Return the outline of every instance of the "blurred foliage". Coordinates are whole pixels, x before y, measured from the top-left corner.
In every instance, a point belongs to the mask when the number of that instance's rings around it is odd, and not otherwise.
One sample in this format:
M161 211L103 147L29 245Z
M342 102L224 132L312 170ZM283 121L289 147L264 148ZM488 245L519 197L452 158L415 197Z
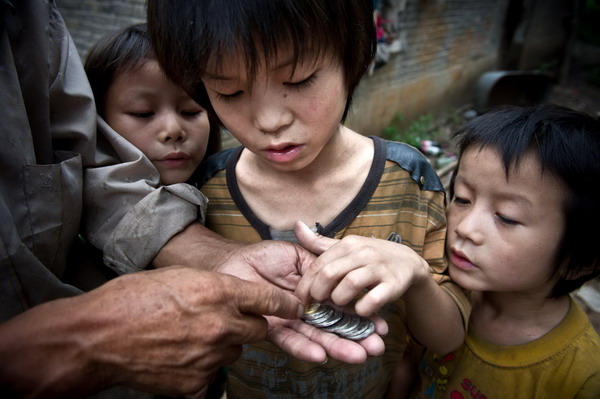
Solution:
M420 116L413 121L404 129L399 128L399 125L404 119L403 115L399 112L397 112L394 117L391 124L382 129L382 137L388 140L406 143L418 148L422 140L429 139L433 133L433 118L431 114L425 114Z

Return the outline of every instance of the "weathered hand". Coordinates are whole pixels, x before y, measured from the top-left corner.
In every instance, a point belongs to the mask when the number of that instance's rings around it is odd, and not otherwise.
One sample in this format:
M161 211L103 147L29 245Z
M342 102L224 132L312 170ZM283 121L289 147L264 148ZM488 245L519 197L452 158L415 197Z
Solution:
M174 266L153 271L129 274L110 281L101 287L81 296L50 302L33 309L3 325L0 331L0 338L11 345L0 345L0 353L9 369L2 367L0 386L11 384L10 391L25 396L77 397L113 385L124 385L151 392L178 395L195 393L208 383L219 366L231 363L240 356L242 344L258 342L264 339L267 332L267 321L260 315L276 315L282 317L297 318L304 308L296 296L270 285L250 282L220 273L204 271L194 268ZM13 380L17 375L27 375L31 379L26 383Z
M228 274L250 281L270 283L293 293L302 276L301 272L309 268L316 256L300 245L281 241L263 241L253 244L245 244L227 240L199 225L192 225L181 234L172 239L166 252L161 257L163 261L170 259L200 268L206 268ZM376 337L356 343L316 329L298 320L292 322L269 318L269 332L266 339L278 346L284 351L300 359L313 362L323 362L328 356L350 363L355 363L367 355L376 356L383 353L384 347L380 337ZM378 324L382 335L387 332L387 326L384 322Z

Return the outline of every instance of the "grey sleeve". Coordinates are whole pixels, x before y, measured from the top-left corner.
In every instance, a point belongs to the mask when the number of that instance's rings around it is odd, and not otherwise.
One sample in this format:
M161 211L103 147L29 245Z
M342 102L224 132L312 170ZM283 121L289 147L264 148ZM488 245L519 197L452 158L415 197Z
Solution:
M160 187L158 172L147 157L138 149L111 129L100 117L98 123L98 143L97 165L86 169L84 181L85 228L88 239L104 252L104 262L120 274L138 271L147 267L165 244L176 234L192 223L197 222L203 223L207 199L198 189L190 185L183 183Z

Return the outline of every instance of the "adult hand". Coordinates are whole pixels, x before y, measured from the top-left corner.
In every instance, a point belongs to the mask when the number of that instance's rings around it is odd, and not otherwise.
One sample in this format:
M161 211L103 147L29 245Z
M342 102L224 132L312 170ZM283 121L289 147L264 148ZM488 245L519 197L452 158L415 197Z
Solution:
M315 259L315 255L302 247L288 242L278 241L263 241L253 244L247 244L226 239L197 223L193 223L180 233L172 238L160 251L153 263L157 268L177 264L229 274L245 280L270 283L282 288L293 291L301 277L300 270L306 267Z
M23 396L76 397L114 385L123 385L150 392L177 395L196 393L208 383L219 366L234 362L241 353L241 344L263 341L267 331L267 321L260 315L274 315L287 318L297 318L304 308L296 297L271 285L248 282L228 275L184 267L170 267L159 270L129 274L110 281L101 287L81 296L50 302L32 309L2 325L0 329L0 354L3 360L0 370L0 387L10 387L10 391ZM25 382L19 376L28 376Z
M346 363L359 364L367 360L367 356L381 356L384 352L385 346L380 335L385 335L388 331L387 323L382 318L375 316L371 318L375 324L377 333L370 336L360 341L353 341L339 337L335 334L325 332L300 320L287 320L271 316L267 316L269 327L266 339L297 358L308 361L323 363L329 357Z
M295 289L302 276L301 271L309 268L316 256L300 245L281 241L263 241L253 244L245 244L227 240L198 224L194 224L172 239L161 251L155 260L155 265L160 266L170 261L226 273L250 281L267 282L290 291ZM292 321L269 317L269 329L267 340L298 359L320 363L326 360L328 356L347 363L361 363L369 356L377 356L382 354L384 349L383 342L377 335L357 343L317 329L299 320ZM384 321L376 319L377 332L381 334L387 333L387 326Z

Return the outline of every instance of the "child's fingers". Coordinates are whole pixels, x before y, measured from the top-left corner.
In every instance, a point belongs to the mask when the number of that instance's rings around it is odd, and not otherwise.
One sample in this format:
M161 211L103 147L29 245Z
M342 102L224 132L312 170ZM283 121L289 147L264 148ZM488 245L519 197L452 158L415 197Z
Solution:
M347 251L343 245L335 245L317 258L307 269L303 271L303 275L296 288L295 293L305 303L312 298L316 300L322 300L329 298L332 290L347 273L357 267L357 261L351 262L346 259L347 255Z
M374 314L369 317L375 324L375 331L378 335L383 336L387 335L389 331L389 327L387 323L381 316Z
M407 287L404 287L396 283L382 282L374 287L358 300L355 306L356 313L362 316L366 316L371 315L379 310L383 306L388 303L390 303L400 297Z
M297 221L294 226L294 232L297 238L299 243L304 247L315 254L320 255L332 246L339 241L339 240L322 236L317 234L310 230L306 224L300 221Z
M333 290L352 272L365 266L357 259L345 254L341 254L333 248L315 261L315 264L323 264L323 267L310 267L311 271L302 278L297 288L297 292L301 289L306 290L311 298L317 301L322 301L332 297ZM338 304L342 305L349 302L364 286L358 289L351 288L351 293L343 295L350 298L345 302L333 301ZM349 288L351 283L346 284Z
M331 298L334 303L341 306L345 305L361 294L364 293L366 288L371 287L381 282L381 278L378 274L378 271L375 267L366 265L366 266L357 268L348 272L334 288L331 293ZM370 314L360 314L367 317Z
M294 230L295 234L298 239L300 244L313 253L320 255L339 241L339 240L324 237L314 233L303 222L299 221L294 224ZM322 267L327 264L327 259L331 258L331 255L326 255L324 259L318 258L307 267L300 271L303 275L296 288L295 293L305 304L311 301L311 289L320 272ZM330 291L319 289L319 292L327 291L327 296Z

